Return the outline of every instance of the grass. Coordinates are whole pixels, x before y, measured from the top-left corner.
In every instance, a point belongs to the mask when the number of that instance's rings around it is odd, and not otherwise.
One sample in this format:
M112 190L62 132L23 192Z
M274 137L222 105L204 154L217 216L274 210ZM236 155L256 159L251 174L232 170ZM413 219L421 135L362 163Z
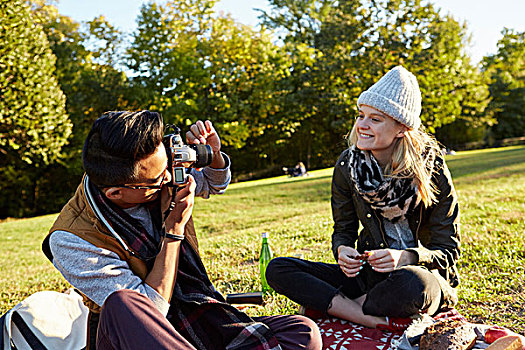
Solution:
M525 146L462 152L446 158L455 183L461 206L462 236L462 254L459 264L461 279L458 308L471 322L503 325L518 333L525 334L525 194ZM279 177L241 183L232 184L225 195L212 197L208 200L197 199L194 216L200 243L201 254L211 279L222 293L255 291L259 289L258 272L258 255L261 241L260 232L270 232L270 244L275 256L297 256L316 261L334 262L330 247L332 224L330 208L330 188L332 168L309 172L311 176L304 178ZM40 245L57 214L0 223L0 245L2 249L0 256L0 314L29 295L40 290L66 290L69 286L41 253ZM297 305L282 296L272 294L267 296L265 307L250 307L245 310L251 315L296 313Z

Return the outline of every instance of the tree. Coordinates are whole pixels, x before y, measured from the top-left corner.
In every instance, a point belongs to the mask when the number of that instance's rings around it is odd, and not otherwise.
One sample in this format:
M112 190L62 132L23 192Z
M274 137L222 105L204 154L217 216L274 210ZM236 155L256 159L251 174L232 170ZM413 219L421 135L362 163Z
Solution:
M271 37L263 31L257 32L250 27L237 23L229 17L215 17L212 11L213 1L201 0L197 1L171 1L162 6L152 3L143 7L138 21L139 28L128 51L129 63L128 69L132 72L134 86L140 105L162 112L166 121L185 127L199 119L211 119L219 131L226 150L236 158L236 169L251 170L255 167L264 167L275 132L275 126L281 119L280 110L282 106L276 85L288 73L289 58L280 48L271 42Z
M437 128L459 119L479 124L490 123L490 118L484 118L483 111L488 102L487 87L480 72L471 64L463 49L468 40L465 27L448 16L443 16L429 3L421 0L351 1L302 0L299 5L290 0L273 0L271 13L263 13L264 20L275 28L284 29L283 40L295 50L299 45L305 45L312 50L313 63L306 65L300 60L298 66L292 68L295 88L289 90L295 97L295 106L312 106L311 112L299 122L294 135L301 140L294 144L305 144L315 136L317 154L312 154L314 166L325 165L326 154L336 154L344 145L342 137L350 127L352 118L357 112L355 103L360 93L371 85L395 65L402 64L414 73L418 78L423 96L422 121L429 131L434 133ZM305 20L305 16L316 21Z
M339 35L353 35L354 32L340 32L335 35L324 36L323 28L329 24L330 18L346 21L350 16L343 17L341 11L337 11L337 6L347 6L350 2L344 2L309 0L294 1L290 0L270 0L270 10L262 13L263 23L276 31L284 43L283 48L290 56L292 65L289 69L289 74L280 81L278 94L282 97L281 120L278 125L276 145L272 146L274 163L295 164L299 159L306 163L308 168L332 165L333 161L330 151L341 147L342 137L345 133L345 122L343 118L345 112L346 92L338 86L342 80L339 74L345 68L338 64L331 65L336 60L329 55L338 55L334 49L328 56L322 47L334 47L341 38Z
M33 3L33 13L35 18L42 26L49 42L49 46L56 57L56 76L61 89L67 97L66 108L74 127L68 143L64 148L61 162L47 167L46 172L49 176L42 180L42 185L52 189L52 182L59 177L61 186L43 196L37 209L40 213L54 212L60 209L71 196L80 182L83 172L81 153L84 141L95 119L108 110L135 108L128 103L129 86L127 78L117 67L122 64L122 34L118 31L101 16L85 23L79 23L66 16L60 15L56 7L43 2Z
M28 6L21 0L1 0L0 5L0 190L2 194L0 201L0 217L25 215L33 213L41 189L40 182L45 175L42 170L48 165L58 160L71 132L71 125L65 110L65 97L60 88L55 77L55 57L49 48L49 44L41 26L36 23Z
M525 136L525 32L517 32L511 29L505 28L502 32L503 37L498 41L498 53L485 57L483 61L483 66L490 78L490 91L492 100L488 108L489 112L494 114L498 124L493 126L491 130L493 138L498 139Z
M174 123L184 125L189 123L199 112L196 102L199 92L203 87L203 80L206 76L205 66L206 62L202 59L203 44L201 40L209 32L212 10L214 1L206 0L185 0L181 1L169 1L163 6L153 3L143 5L138 20L138 30L132 37L132 43L127 51L128 69L131 73L135 99L139 105L162 112L168 120Z

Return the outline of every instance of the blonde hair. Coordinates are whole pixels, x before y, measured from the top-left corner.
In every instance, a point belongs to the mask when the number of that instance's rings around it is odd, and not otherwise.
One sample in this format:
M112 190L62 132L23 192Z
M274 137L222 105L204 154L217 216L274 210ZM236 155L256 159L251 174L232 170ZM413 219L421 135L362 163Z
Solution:
M391 162L384 168L384 175L397 178L413 178L415 184L418 188L418 197L427 208L437 201L437 189L431 179L433 172L439 170L434 167L435 160L441 153L441 149L437 140L431 135L420 129L408 129L403 137L396 139ZM357 144L357 138L356 125L355 123L348 137L349 146Z

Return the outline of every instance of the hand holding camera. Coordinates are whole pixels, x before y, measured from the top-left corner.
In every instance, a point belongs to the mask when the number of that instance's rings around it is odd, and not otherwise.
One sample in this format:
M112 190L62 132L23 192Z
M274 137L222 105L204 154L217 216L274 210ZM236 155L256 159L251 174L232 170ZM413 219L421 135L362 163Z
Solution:
M186 134L187 142L190 144L204 144L208 145L212 148L213 156L212 163L209 164L209 167L219 169L223 169L226 165L225 161L220 150L221 150L221 142L217 132L216 132L211 121L207 120L203 123L203 122L199 120L189 128L191 129Z
M163 141L166 150L168 161L168 168L171 174L172 181L167 186L179 186L187 182L188 175L186 172L186 168L201 168L211 164L213 160L213 154L211 146L204 144L184 145L184 144L180 135L180 129L173 125L167 125L167 131L171 130L173 132L164 136Z
M172 202L174 204L173 208L165 220L165 229L167 233L178 235L183 235L185 226L192 214L194 202L195 187L196 187L195 181L191 175L188 175L185 186L179 187Z
M163 141L168 157L168 167L172 176L172 180L169 186L179 186L185 183L187 178L187 168L202 168L206 166L221 169L225 167L226 163L220 151L221 145L220 139L211 122L207 119L204 123L199 120L189 128L191 130L186 133L187 141L190 145L184 145L180 133L180 129L173 125L168 125L166 129L167 131ZM172 133L169 133L170 129Z
M209 145L212 149L213 153L216 154L220 152L221 146L220 138L215 130L211 121L207 120L203 122L199 119L196 123L191 126L189 131L186 134L186 139L188 144L200 144Z

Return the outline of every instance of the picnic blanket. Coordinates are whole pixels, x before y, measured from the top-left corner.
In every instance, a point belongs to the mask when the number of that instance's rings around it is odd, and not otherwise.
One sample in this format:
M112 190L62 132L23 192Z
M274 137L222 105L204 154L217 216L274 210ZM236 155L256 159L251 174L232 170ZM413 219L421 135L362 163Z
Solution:
M336 318L328 318L324 319L319 319L315 320L319 327L323 341L323 349L338 350L382 350L395 349L392 345L392 341L397 339L402 335L369 328L355 324L349 321L343 320Z
M323 341L323 350L387 350L391 349L410 350L414 350L418 349L418 344L411 345L409 339L412 335L408 333L410 329L403 333L401 332L397 333L385 332L375 329L368 328L351 322L333 317L325 318L316 318L306 313L305 315L313 319L317 324L320 330ZM418 320L422 324L426 321L433 322L438 320L452 318L465 319L456 309L447 309L432 318L429 315L427 320ZM475 330L478 335L478 341L473 349L484 349L489 345L484 342L484 331L491 326L474 324Z

